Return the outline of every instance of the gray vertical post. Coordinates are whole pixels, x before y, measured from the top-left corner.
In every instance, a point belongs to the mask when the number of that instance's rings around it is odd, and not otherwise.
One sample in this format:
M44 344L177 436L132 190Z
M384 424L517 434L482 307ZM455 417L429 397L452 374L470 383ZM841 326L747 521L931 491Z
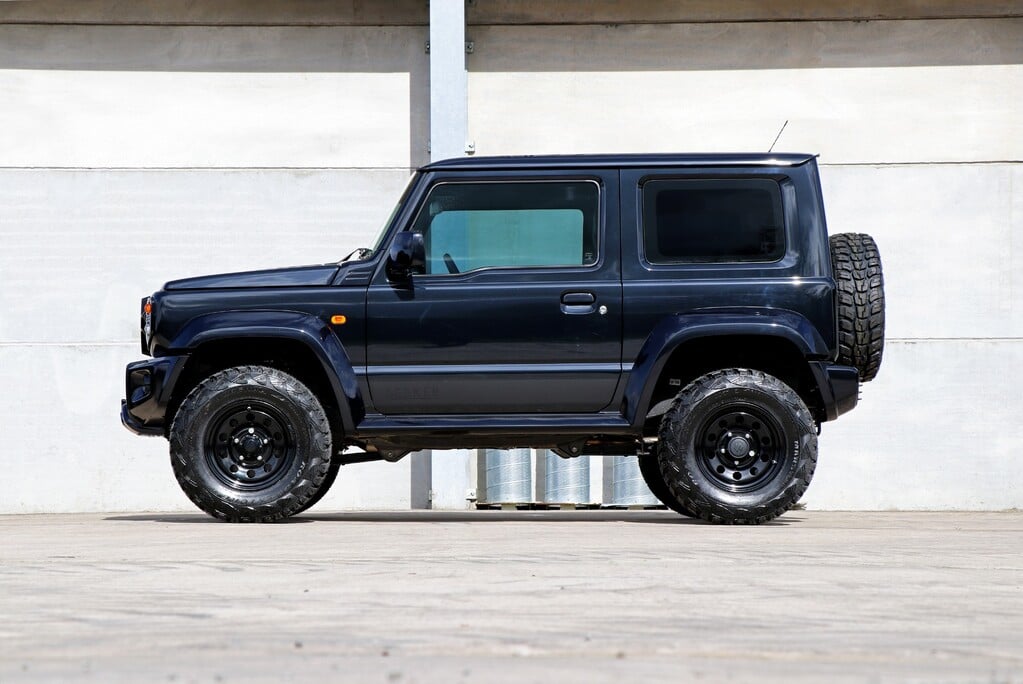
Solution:
M467 135L467 87L465 21L465 0L430 0L430 131L431 160L435 161L464 155L466 151Z
M465 25L465 0L431 0L429 41L430 65L430 157L432 161L463 156L466 150L467 130L467 87ZM426 452L411 473L411 487L413 507L429 501L424 507L435 507L433 501L453 502L464 501L467 508L470 504L466 494L475 488L475 477L465 477L463 473L470 472L475 468L475 458L470 452L458 452ZM444 459L444 463L434 468L433 459Z

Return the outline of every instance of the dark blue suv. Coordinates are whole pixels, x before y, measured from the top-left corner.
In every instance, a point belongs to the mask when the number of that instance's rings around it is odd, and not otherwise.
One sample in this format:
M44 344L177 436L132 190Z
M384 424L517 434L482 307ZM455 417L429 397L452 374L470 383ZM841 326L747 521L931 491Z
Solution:
M431 164L416 172L372 248L359 248L339 263L174 280L141 303L141 346L148 359L128 365L121 419L132 432L168 437L174 473L189 498L210 515L229 521L275 521L305 510L325 494L342 464L376 460L394 461L422 448L547 448L566 458L599 454L634 454L651 489L673 511L716 522L757 523L774 518L797 503L815 471L819 426L856 406L859 384L876 376L884 347L884 296L880 260L874 240L858 233L828 237L816 159L806 154L604 155L458 159Z

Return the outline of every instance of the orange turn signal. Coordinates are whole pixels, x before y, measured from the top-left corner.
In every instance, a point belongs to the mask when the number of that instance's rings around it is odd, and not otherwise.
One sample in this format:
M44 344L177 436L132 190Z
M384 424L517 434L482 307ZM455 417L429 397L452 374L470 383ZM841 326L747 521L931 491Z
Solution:
M331 316L330 323L337 325L341 325L346 324L347 320L346 316L338 314Z
M151 314L152 312L152 303L148 301L147 301L144 306L144 313L147 314Z

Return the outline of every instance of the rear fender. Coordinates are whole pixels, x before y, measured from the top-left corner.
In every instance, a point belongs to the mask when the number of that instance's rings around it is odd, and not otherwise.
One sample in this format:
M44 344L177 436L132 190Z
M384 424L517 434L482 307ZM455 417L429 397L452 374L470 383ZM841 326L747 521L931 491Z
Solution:
M169 352L177 354L191 353L205 343L236 338L270 338L294 340L309 348L319 361L328 379L341 415L341 424L346 434L352 434L356 425L365 417L365 406L351 362L340 340L324 322L312 315L287 311L262 310L218 312L199 316L188 322L171 342Z
M668 316L650 333L634 362L626 386L622 408L623 414L635 431L641 430L650 407L650 402L661 374L670 357L683 344L702 337L757 336L781 338L791 342L808 361L830 358L831 352L815 328L804 316L791 311L765 308L744 308L740 309L710 310Z

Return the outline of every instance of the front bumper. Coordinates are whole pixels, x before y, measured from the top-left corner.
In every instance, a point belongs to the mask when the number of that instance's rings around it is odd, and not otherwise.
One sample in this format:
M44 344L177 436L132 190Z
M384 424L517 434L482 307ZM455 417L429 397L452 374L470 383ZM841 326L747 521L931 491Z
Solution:
M821 397L825 415L825 420L833 420L856 407L859 396L859 377L858 372L854 367L836 365L827 363L812 363L811 366Z
M126 368L126 397L121 403L121 422L127 429L139 435L162 436L166 434L166 413L171 400L174 387L187 360L188 356L167 356L131 363Z

